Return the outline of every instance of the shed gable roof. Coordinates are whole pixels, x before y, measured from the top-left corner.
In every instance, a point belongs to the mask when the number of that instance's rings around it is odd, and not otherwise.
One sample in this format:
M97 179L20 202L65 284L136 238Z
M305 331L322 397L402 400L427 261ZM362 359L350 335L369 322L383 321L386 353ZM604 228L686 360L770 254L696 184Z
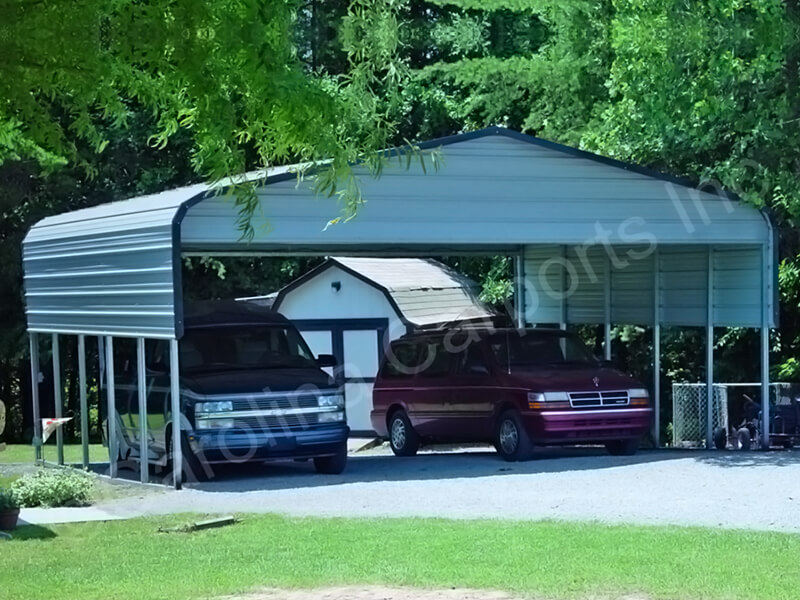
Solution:
M273 305L277 311L290 292L322 272L334 267L339 268L369 285L383 292L401 320L408 325L422 328L455 321L485 319L491 318L495 313L478 298L478 285L470 279L441 263L431 259L409 258L386 258L340 257L328 257L326 262L305 274L281 290Z

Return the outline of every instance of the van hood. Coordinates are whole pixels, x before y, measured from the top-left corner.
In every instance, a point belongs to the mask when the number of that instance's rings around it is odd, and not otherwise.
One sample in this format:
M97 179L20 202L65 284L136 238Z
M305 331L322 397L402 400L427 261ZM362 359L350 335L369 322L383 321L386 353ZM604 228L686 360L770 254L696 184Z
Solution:
M574 392L581 391L612 391L635 388L643 388L642 384L631 377L615 369L599 367L552 369L518 369L506 376L511 385L527 388L533 391L541 392L556 391Z
M188 373L181 377L182 386L200 395L241 394L252 394L266 392L293 392L301 388L306 391L313 392L315 388L329 390L336 385L332 378L319 368L310 367L306 368L283 368L248 370L237 370L215 371L208 373Z

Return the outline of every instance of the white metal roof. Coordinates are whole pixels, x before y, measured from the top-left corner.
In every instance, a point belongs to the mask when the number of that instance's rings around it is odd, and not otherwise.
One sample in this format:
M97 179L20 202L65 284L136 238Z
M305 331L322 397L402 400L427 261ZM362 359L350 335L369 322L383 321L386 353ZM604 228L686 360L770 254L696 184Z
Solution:
M498 127L421 144L422 149L440 148L445 165L436 173L390 163L378 181L361 172L363 196L367 201L355 219L326 228L326 224L340 213L335 201L315 196L308 179L301 182L286 168L268 173L258 192L261 200L256 216L256 236L249 245L240 239L235 203L201 184L47 218L33 226L23 244L27 314L30 331L176 337L182 336L180 252L311 252L323 254L442 255L469 251L520 252L525 248L604 246L654 243L660 248L679 246L735 250L768 249L765 267L774 270L772 228L767 218L758 210L727 195L700 191L682 181ZM743 322L735 299L715 317L718 325ZM760 286L749 267L741 272L756 289ZM765 300L774 315L775 285ZM740 310L752 313L752 298L748 295ZM696 287L698 274L685 279ZM661 300L671 305L670 291Z

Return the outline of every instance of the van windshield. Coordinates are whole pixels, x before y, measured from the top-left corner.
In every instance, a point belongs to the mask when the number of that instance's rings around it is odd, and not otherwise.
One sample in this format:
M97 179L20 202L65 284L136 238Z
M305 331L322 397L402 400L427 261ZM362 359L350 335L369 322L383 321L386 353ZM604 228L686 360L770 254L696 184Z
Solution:
M598 362L581 340L577 336L564 332L512 332L495 334L489 338L489 345L497 363L512 370L523 370L527 368L558 367L596 367Z
M180 342L180 368L186 371L243 370L278 368L303 368L316 367L316 361L299 332L292 327L268 325L247 325L188 329Z

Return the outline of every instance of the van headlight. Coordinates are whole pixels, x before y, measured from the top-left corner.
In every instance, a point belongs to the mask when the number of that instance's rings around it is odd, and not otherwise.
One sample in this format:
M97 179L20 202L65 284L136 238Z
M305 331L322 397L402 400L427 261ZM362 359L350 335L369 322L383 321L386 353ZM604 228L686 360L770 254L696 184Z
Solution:
M229 412L233 410L233 406L231 401L214 401L210 402L200 402L195 405L195 411L198 413L216 413Z
M318 407L344 407L344 398L342 394L331 394L329 395L322 395L318 396Z

